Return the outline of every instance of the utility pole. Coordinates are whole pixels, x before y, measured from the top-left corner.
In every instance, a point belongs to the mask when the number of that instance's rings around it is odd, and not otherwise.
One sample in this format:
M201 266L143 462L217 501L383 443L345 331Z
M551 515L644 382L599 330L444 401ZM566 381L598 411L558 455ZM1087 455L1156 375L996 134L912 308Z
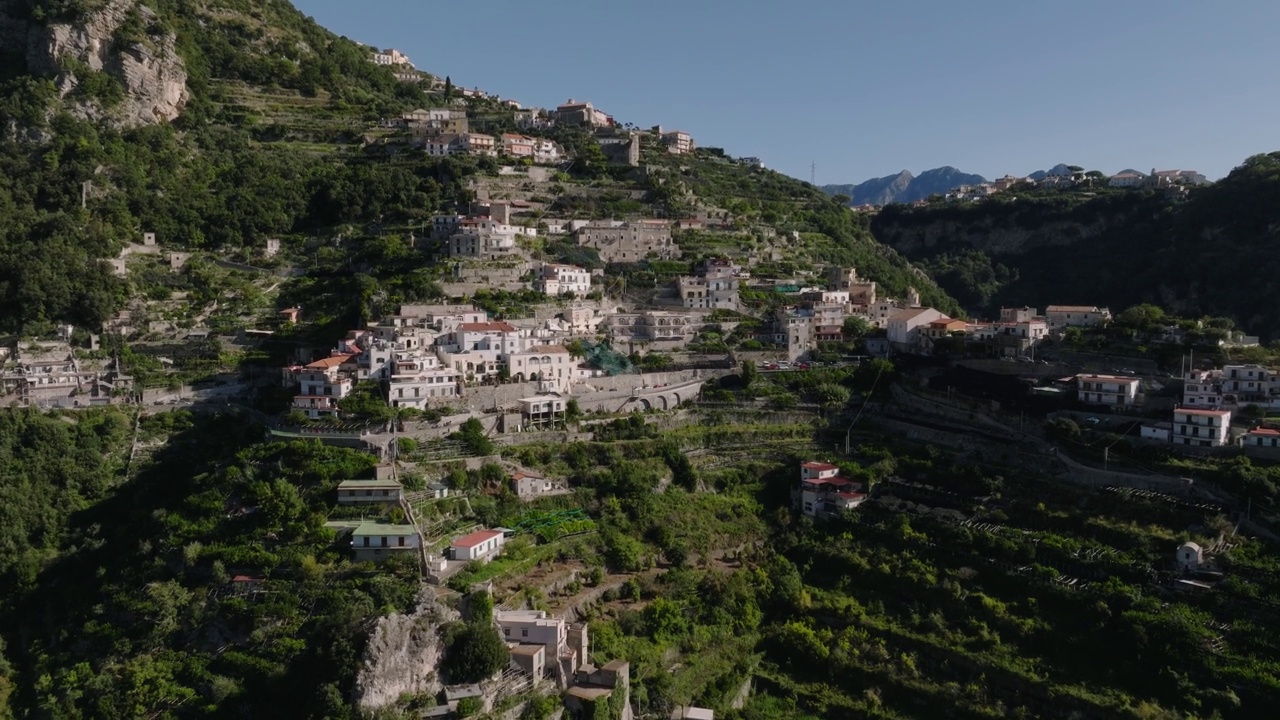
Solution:
M816 161L811 164L811 184L816 185Z

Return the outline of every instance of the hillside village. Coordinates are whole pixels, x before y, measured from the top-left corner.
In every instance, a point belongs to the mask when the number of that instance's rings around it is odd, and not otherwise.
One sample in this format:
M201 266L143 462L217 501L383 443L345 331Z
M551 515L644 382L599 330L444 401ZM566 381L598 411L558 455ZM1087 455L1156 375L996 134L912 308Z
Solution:
M253 237L234 249L176 241L153 227L138 228L104 264L130 295L99 327L41 324L53 332L0 342L0 407L78 435L74 462L108 458L121 468L105 509L132 521L120 536L102 533L97 509L67 544L138 562L135 575L95 574L133 604L87 595L84 640L32 643L42 693L74 709L86 664L66 662L94 642L152 661L163 653L102 630L113 621L175 635L198 662L167 675L102 667L87 693L129 686L127 714L158 717L197 698L243 702L290 661L288 683L328 673L337 678L313 695L359 717L688 719L886 716L892 706L985 717L1139 717L1128 695L1097 691L1087 673L1121 628L1198 708L1253 711L1275 696L1272 678L1239 669L1275 643L1264 541L1277 539L1267 463L1280 460L1280 355L1229 321L1170 318L1153 305L1113 311L1103 303L1002 307L994 318L970 318L921 270L860 234L873 207L842 209L811 188L668 127L637 128L576 97L552 108L534 108L418 70L403 51L362 46L369 60L432 101L382 118L371 113L321 141L299 130L325 103L281 88L227 91L218 102L261 110L254 141L311 156L379 162L377 176L409 158L430 181L403 217ZM1177 196L1206 178L1189 170L1101 176L1074 170L1037 179L1007 177L920 203L972 201L1025 189L1143 188ZM1201 686L1181 664L1206 655L1231 671ZM174 614L201 605L203 625L179 626ZM1148 666L1114 685L1145 688ZM1060 605L1082 624L1045 621ZM24 568L23 582L40 589L46 578ZM118 459L97 441L118 434ZM34 424L21 435L62 437Z

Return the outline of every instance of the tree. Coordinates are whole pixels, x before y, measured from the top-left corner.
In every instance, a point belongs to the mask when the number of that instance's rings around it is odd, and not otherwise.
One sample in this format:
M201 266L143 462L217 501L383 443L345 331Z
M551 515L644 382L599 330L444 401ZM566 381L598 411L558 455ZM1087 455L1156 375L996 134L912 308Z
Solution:
M493 596L486 590L483 589L472 592L468 597L468 613L472 622L482 622L487 621L492 618L494 607Z
M843 321L842 328L842 335L847 340L855 340L863 337L869 332L870 326L866 321L859 317L855 316L850 316Z
M507 664L507 648L491 619L485 618L468 623L459 630L453 631L451 640L446 646L446 661L443 666L448 674L450 683L475 683L490 677Z
M1069 326L1064 331L1063 340L1066 345L1070 347L1077 348L1083 344L1083 331L1078 326Z
M477 418L470 418L460 426L459 432L452 434L451 438L461 440L472 454L482 456L492 455L493 451L493 444L485 434L483 426Z
M453 85L450 76L446 76L443 93L446 102L451 100L453 95Z
M851 393L849 389L842 385L835 383L830 382L820 384L814 391L817 396L820 403L826 407L837 407L845 405L849 401Z
M1141 304L1129 308L1120 314L1117 319L1118 323L1131 328L1141 330L1148 330L1165 320L1165 313L1161 307L1151 304Z
M758 370L754 363L745 360L741 362L740 377L744 387L749 387L759 376Z

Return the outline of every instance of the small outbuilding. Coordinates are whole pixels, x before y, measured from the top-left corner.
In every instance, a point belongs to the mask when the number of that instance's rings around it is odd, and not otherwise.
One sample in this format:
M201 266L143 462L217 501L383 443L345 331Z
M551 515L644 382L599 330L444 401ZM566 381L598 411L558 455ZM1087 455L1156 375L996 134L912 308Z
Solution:
M1199 569L1204 561L1203 550L1197 543L1189 541L1180 545L1176 552L1176 562L1179 570L1193 572Z

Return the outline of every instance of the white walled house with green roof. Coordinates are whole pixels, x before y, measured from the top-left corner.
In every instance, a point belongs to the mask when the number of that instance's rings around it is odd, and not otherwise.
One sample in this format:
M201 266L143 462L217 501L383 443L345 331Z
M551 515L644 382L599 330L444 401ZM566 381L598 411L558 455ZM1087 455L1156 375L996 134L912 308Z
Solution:
M381 561L397 553L416 553L421 544L420 536L415 526L408 524L398 524L369 521L360 524L352 533L352 547L356 561Z
M403 495L403 489L400 483L394 480L384 479L361 479L357 480L346 480L339 483L337 490L339 504L398 503Z

